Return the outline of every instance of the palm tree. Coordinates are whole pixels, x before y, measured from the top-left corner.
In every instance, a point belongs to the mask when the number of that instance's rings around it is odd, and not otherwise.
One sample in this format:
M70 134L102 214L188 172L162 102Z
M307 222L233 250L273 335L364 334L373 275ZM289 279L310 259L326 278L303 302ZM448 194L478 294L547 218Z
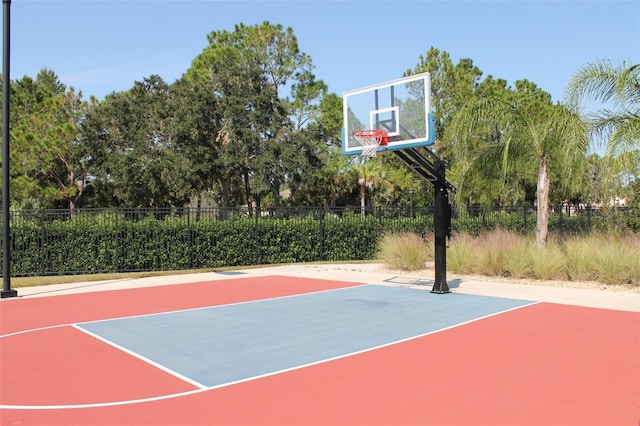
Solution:
M368 189L370 191L380 185L384 178L382 175L383 168L381 167L380 163L371 159L365 159L357 163L352 166L352 172L357 181L357 185L359 189L360 195L361 215L364 216L366 209L366 194Z
M504 178L524 161L537 161L537 182L536 199L537 205L536 242L539 247L545 247L548 231L550 173L551 167L557 167L554 171L563 176L562 182L567 183L577 176L576 170L583 164L588 147L587 127L577 114L560 104L552 104L550 96L528 81L518 81L515 90L496 95L483 96L477 92L455 115L446 134L446 141L459 169L462 181L466 173L478 167L499 167ZM459 187L465 182L457 182Z
M608 155L616 157L626 153L640 150L640 64L615 66L608 60L601 60L587 65L576 72L570 81L566 89L566 96L569 104L576 108L581 101L591 101L600 102L609 106L587 115L594 136L602 136L607 140L606 149Z

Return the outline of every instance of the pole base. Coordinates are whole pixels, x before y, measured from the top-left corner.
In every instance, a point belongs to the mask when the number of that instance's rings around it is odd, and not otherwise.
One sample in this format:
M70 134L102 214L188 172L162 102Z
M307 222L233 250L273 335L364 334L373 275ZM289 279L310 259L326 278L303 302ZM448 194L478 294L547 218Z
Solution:
M447 281L436 281L433 286L431 292L430 290L431 293L442 294L450 293L450 290L446 282Z
M18 295L18 294L17 290L13 289L9 289L11 290L2 290L0 293L0 298L4 299L5 298L17 297Z

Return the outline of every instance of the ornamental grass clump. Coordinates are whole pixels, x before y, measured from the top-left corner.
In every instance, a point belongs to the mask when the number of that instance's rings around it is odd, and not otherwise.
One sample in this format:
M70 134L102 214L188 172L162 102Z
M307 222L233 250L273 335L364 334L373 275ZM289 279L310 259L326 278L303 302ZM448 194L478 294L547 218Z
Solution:
M544 280L567 280L577 282L596 281L607 285L640 286L640 236L633 234L597 234L566 236L550 235L544 248L538 247L534 238L506 230L494 230L475 237L465 234L458 234L453 237L447 256L447 268L453 272L464 274L475 274Z
M595 263L595 247L598 247L602 241L600 235L588 235L584 236L570 236L564 240L564 248L567 261L566 269L567 277L572 281L595 281L597 278L597 273L594 267Z
M417 234L408 232L388 234L383 236L378 246L377 259L382 262L390 268L410 271L414 271L426 268L426 263L433 260L433 246L430 242L431 238L427 237L423 238Z
M591 247L594 252L594 262L593 266L595 274L596 280L604 283L618 285L623 284L640 285L640 239L636 236L620 236L602 235L598 237L597 245Z
M471 235L464 233L456 234L452 237L450 245L447 251L447 267L450 271L458 273L470 274L477 273L478 267L478 251L479 253L478 242Z
M509 253L504 258L506 275L516 278L526 278L532 275L531 251L535 249L535 241L532 239L519 234L514 234L514 236Z
M496 229L483 234L478 238L477 249L477 272L484 275L501 276L522 276L529 268L528 254L530 245L525 240L522 236L514 232L500 229Z
M544 248L538 247L534 247L531 252L531 269L533 278L541 280L567 280L567 257L561 244L554 240L548 240Z
M533 242L529 239L515 232L498 229L481 234L475 238L468 234L456 234L452 239L447 255L447 268L454 272L469 274L478 274L492 276L505 276L521 278L529 276L531 272L531 249Z
M550 235L544 247L538 247L533 236L526 236L516 232L498 229L484 233L477 237L463 233L453 235L447 250L447 271L462 274L508 277L526 279L584 282L597 282L608 285L640 287L640 236L633 234L603 234L599 233L566 236ZM378 259L391 268L412 271L423 269L426 263L433 260L433 236L422 237L411 233L386 234L378 246Z

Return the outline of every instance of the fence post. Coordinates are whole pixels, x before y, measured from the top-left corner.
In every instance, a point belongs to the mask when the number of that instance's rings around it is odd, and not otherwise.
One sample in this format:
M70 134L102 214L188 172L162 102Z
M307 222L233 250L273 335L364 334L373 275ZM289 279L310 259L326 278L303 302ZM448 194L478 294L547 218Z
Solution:
M115 272L119 272L119 238L118 207L114 207L115 223L115 239L114 237L115 244L115 248L114 252L115 256Z
M187 228L188 236L187 240L188 248L188 261L189 269L193 269L193 246L192 239L193 241L192 235L190 219L190 207L188 206L186 207L187 211Z
M325 205L322 212L321 210L319 221L320 220L319 228L320 248L320 258L319 260L323 261L325 260L324 249L325 240L324 233L324 218L326 214L327 207Z
M255 214L255 253L256 265L260 265L261 263L260 239L259 220L260 212L259 214L259 209L256 205Z
M45 210L41 206L40 210L41 212L40 216L41 220L41 276L46 276L46 243L45 220Z

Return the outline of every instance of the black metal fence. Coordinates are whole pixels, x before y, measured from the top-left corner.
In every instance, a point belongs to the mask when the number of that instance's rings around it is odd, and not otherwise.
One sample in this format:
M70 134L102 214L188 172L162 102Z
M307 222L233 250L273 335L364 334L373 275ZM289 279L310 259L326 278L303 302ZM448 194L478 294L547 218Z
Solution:
M321 261L369 260L374 257L380 237L386 232L404 231L425 234L433 231L433 207L399 206L361 210L357 208L284 208L250 211L245 208L206 208L138 209L128 208L65 210L31 210L11 212L11 271L13 276L193 269L262 264ZM478 207L453 208L452 215L452 231L476 234L499 227L523 233L534 233L537 213L534 207L488 208ZM551 210L549 226L551 232L589 232L603 222L610 210L559 208ZM614 212L620 217L607 220L616 224L627 223L630 229L640 230L640 209L619 209Z

